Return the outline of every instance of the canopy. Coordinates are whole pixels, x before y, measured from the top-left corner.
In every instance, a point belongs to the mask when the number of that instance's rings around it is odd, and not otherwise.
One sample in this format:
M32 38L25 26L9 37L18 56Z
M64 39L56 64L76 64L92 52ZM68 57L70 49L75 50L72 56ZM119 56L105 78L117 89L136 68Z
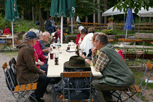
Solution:
M138 16L143 17L153 17L153 8L149 7L148 11L142 7L141 9L137 14Z
M123 8L121 11L116 8L115 8L113 12L114 5L113 7L109 9L103 13L102 12L102 16L110 16L114 15L125 14L125 11L124 13ZM153 8L149 7L148 11L142 7L141 6L141 10L137 13L138 16L143 17L153 17ZM133 13L135 13L133 9L132 12Z
M18 20L19 20L19 14L18 13L16 0L5 0L5 20L7 21L11 21L12 31L12 38L13 48L14 46L14 38L13 25L13 21Z
M63 17L73 17L75 13L75 0L53 0L51 1L50 16L55 17L61 17L61 45L63 41L63 39L62 41L63 37Z
M113 12L113 10L114 6L112 7L103 13L102 12L102 16L109 16L122 14L126 14L123 10L123 8L121 11L116 8L115 8ZM135 13L133 9L132 12L133 13Z

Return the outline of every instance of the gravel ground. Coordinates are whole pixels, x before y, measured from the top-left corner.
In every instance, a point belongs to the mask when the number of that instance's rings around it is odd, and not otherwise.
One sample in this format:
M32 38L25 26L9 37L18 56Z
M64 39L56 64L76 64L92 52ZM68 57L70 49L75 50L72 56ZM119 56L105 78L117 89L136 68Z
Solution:
M15 102L15 98L13 97L11 93L8 89L5 82L5 78L4 73L2 69L2 67L0 69L0 102ZM47 89L48 93L47 95L46 92L43 98L45 101L46 102L52 102L52 93L50 89L52 85L48 85ZM145 102L153 102L153 90L146 90L144 97L145 96L146 98L144 99L148 101ZM8 56L2 55L0 52L0 66L4 65L2 64L5 62L9 62L9 60L14 56ZM56 93L54 94L56 94L56 98L58 102L60 102L63 100L60 98L60 94ZM28 97L25 102L29 102ZM124 94L123 98L126 97ZM129 100L129 101L126 102L133 102ZM22 100L21 102L23 102ZM141 102L140 100L139 102Z

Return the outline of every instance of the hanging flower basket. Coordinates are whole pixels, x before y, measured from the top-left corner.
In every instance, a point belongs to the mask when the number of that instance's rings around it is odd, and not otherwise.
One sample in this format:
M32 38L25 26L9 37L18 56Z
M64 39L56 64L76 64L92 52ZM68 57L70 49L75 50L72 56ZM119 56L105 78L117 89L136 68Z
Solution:
M111 18L108 18L109 23L113 23L114 17L109 17Z

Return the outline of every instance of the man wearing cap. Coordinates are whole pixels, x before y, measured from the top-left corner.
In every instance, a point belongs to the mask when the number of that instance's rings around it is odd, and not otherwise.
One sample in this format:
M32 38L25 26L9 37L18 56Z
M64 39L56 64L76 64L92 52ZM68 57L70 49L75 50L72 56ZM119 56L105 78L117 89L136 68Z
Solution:
M123 60L119 54L114 50L113 46L109 43L106 35L100 34L97 37L96 35L95 44L95 51L92 52L92 54L93 58L92 58L94 65L95 70L101 72L102 76L102 78L95 80L92 81L92 85L94 86L97 91L97 98L98 102L111 102L112 97L110 93L110 91L114 91L118 89L116 88L123 88L123 89L128 87L134 84L134 80L135 82L134 76L132 72L125 62ZM99 52L98 58L97 59L96 52L97 50L101 50ZM97 63L94 63L95 62Z
M84 39L80 37L81 35L81 30L85 28L83 26L79 26L78 31L79 29L79 34L77 36L76 40L76 44L77 46L80 42L81 44L81 41Z
M17 77L19 84L25 84L29 83L38 82L37 87L37 88L34 93L33 92L29 98L31 100L35 102L43 102L45 101L41 99L43 96L46 90L46 88L48 84L49 81L45 74L46 73L37 67L36 66L34 56L34 50L32 46L36 43L38 37L37 36L34 32L29 31L25 36L24 42L23 42L19 45L16 47L19 48L19 52L18 53L16 66L17 70Z

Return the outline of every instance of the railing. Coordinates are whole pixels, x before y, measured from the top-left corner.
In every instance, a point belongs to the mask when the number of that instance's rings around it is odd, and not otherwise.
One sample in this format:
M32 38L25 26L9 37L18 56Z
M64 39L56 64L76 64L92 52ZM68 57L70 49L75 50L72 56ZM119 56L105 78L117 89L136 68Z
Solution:
M139 28L139 23L135 23L135 28L132 28L133 31L139 31L137 30L141 31L148 32L153 32L153 23L140 23L140 27ZM107 29L107 24L92 23L88 23L84 22L76 23L74 20L73 24L75 25L79 25L77 26L81 25L87 28L91 27L95 27L95 29L102 29L100 30L105 29ZM115 26L116 30L124 30L124 25L126 24L122 23L115 23ZM67 21L67 25L71 25L71 21Z

